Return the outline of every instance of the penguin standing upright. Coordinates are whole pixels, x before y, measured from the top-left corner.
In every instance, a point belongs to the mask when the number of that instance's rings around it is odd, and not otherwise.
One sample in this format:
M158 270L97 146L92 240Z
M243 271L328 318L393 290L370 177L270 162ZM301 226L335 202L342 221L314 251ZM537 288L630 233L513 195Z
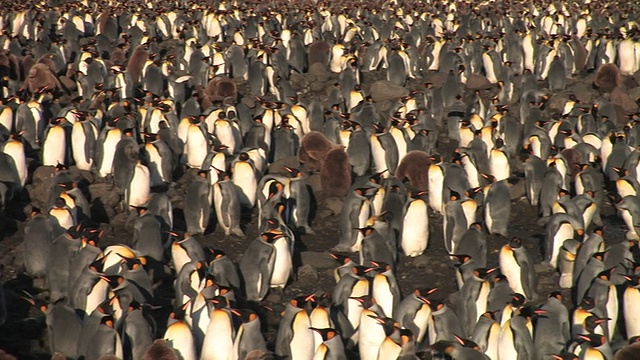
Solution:
M34 207L31 212L31 217L25 226L25 239L24 244L25 248L24 259L25 271L32 276L39 278L45 276L48 269L49 254L51 253L53 245L51 218Z
M255 166L247 153L240 153L237 158L231 165L232 182L238 188L238 197L241 205L248 208L252 208L255 204L257 193L257 187L258 181Z
M260 301L266 296L268 291L271 286L284 288L292 273L292 268L290 248L290 244L282 233L278 231L264 232L256 239L251 243L244 253L239 264L240 271L244 280L246 296L249 301Z
M505 178L504 180L496 181L484 187L485 200L484 203L484 218L488 233L496 233L507 237L509 220L511 213L511 200L509 184Z
M209 170L200 170L194 180L190 185L187 191L184 210L187 223L187 232L193 235L204 234L208 226L210 218L211 202L211 187L207 178Z
M240 202L237 189L229 176L226 172L218 173L218 180L214 185L213 192L214 196L214 206L218 223L224 230L226 236L233 234L239 236L244 236L244 233L240 227L240 219L241 211Z
M487 307L490 288L490 283L486 278L496 269L488 269L480 268L475 270L472 277L464 283L460 291L460 303L458 307L458 314L461 322L467 334L472 334L480 316L485 313Z
M536 276L532 261L527 251L523 246L521 238L513 237L509 242L501 248L499 258L501 272L506 276L513 292L525 295L526 299L536 299L535 289L536 283Z
M346 198L342 208L342 214L340 222L340 241L332 250L338 252L352 252L359 251L361 247L362 235L358 229L363 228L366 222L369 218L372 210L371 205L366 188L356 188Z
M407 201L404 207L402 224L402 228L400 245L405 255L412 257L421 255L426 249L428 245L429 235L429 227L428 202L423 198L424 192L419 192L411 196Z

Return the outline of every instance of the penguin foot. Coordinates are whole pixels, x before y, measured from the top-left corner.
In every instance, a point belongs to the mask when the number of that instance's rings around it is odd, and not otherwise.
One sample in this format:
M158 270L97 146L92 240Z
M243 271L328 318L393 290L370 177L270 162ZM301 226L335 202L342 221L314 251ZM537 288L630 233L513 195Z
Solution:
M304 226L303 229L305 234L313 235L316 234L315 230L313 230L310 226L306 225L308 226Z
M245 235L245 233L238 227L231 230L231 232L232 234L237 236L244 237Z

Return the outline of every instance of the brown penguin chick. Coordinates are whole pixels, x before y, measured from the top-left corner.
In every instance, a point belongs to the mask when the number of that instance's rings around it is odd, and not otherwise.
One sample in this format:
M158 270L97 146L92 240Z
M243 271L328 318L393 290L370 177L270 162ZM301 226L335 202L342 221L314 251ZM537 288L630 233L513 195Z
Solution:
M334 147L328 151L322 162L320 173L322 188L327 196L346 196L351 185L351 167L349 161L349 159L344 146L340 145Z
M44 88L55 89L53 88L61 89L62 86L56 76L52 72L50 68L46 65L41 63L36 63L30 69L27 77L24 82L23 87L28 89L32 93Z
M125 44L120 44L110 53L109 57L109 61L114 65L122 66L127 62L126 55L124 50Z
M56 55L52 53L47 53L42 56L38 59L37 63L41 63L47 65L51 71L55 74L57 74L63 69L58 69L56 66L55 62L52 60L54 59Z
M161 339L156 339L153 343L145 352L141 360L178 360L178 357L176 353L172 348L168 346L165 340Z
M22 58L22 67L21 65L22 72L20 78L21 81L26 81L27 78L31 69L35 64L36 63L34 58L33 58L31 54L28 54Z
M309 44L308 55L308 64L309 68L315 63L319 63L325 66L325 67L329 65L331 50L331 46L328 42L324 41L317 41Z
M326 138L324 134L316 131L311 131L303 136L300 145L298 153L298 158L300 162L305 164L306 168L310 170L319 170L324 158L334 145L333 145L331 141Z
M432 158L425 152L418 150L414 150L407 153L403 158L396 170L395 177L402 182L406 178L409 180L412 190L417 191L426 191L428 188L428 169L430 164L433 163Z
M149 55L147 51L143 45L138 45L133 52L129 58L126 66L126 70L130 73L132 79L136 82L141 82L142 70L147 59Z
M594 84L600 89L605 92L610 92L616 87L623 84L623 79L619 69L617 65L610 63L601 66L597 69L596 74L594 80Z
M634 337L629 340L630 344L622 348L616 352L614 359L617 360L627 360L640 359L640 341L640 337Z
M237 87L235 83L232 79L219 77L215 77L209 81L207 85L205 90L206 94L210 97L210 100L214 102L219 101L224 101L228 99L234 102L237 98L238 94Z

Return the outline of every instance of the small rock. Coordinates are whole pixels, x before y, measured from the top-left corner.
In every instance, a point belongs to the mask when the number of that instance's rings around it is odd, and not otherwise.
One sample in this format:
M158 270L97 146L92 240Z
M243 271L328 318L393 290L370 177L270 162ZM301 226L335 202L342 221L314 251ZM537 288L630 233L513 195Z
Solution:
M429 258L425 255L421 255L412 259L412 265L415 267L423 268L427 267L431 265Z
M318 279L318 273L315 267L314 267L310 265L306 264L298 268L297 275L298 279L312 280L315 281Z
M401 86L395 84L386 80L378 80L371 85L370 92L371 97L373 101L378 102L388 100L393 100L409 95L409 90Z
M326 252L302 251L300 254L302 265L301 269L305 266L311 267L316 277L317 277L317 269L333 268L336 267L336 263L334 259ZM301 271L299 268L298 273L300 277Z
M629 96L627 89L622 86L616 86L611 92L610 96L610 100L613 104L618 105L627 113L633 113L637 111L638 107L634 100Z

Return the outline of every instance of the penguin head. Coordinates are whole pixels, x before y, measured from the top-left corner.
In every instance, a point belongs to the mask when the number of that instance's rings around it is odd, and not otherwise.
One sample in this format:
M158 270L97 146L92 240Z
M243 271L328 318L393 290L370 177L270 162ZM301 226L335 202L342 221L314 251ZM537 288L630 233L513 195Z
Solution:
M377 323L383 327L386 336L389 336L395 332L400 330L400 325L397 321L392 318L386 317L380 317L372 315L367 315L371 318L374 319Z
M340 264L343 265L347 264L351 262L352 262L351 258L348 256L340 254L330 252L329 255Z
M357 265L352 268L352 273L357 276L359 277L363 277L376 269L373 267L369 267Z
M273 244L276 240L281 238L284 236L281 232L272 230L267 232L263 232L260 236L261 240L266 243L269 244Z
M189 238L190 235L185 231L177 230L173 230L168 232L167 232L170 236L174 237L176 241L181 241L186 239Z
M448 254L452 257L456 259L459 263L459 265L462 265L472 260L471 256L466 254Z
M601 271L602 272L598 273L597 278L606 281L610 281L611 279L611 277L616 268L614 267Z
M99 323L102 325L106 326L110 328L115 328L115 321L113 316L111 315L106 315L101 318Z
M316 304L315 294L311 293L313 294L305 295L301 295L294 298L290 300L290 304L297 308L310 310L314 308Z
M519 307L525 304L526 299L524 295L519 293L512 293L511 296L511 300L510 302L511 306L515 307Z
M512 237L509 242L509 246L513 249L517 249L522 247L522 239L521 239L518 237Z
M285 166L285 168L291 178L298 178L303 176L303 174L300 170L296 168L292 168Z
M598 347L604 345L607 341L605 336L600 334L582 334L577 336L576 340L580 343L586 343L590 345L592 347Z
M456 340L461 346L479 351L480 351L480 348L478 344L472 340L464 338L455 334L452 334Z
M381 273L392 270L392 268L391 264L388 264L380 261L376 261L370 260L371 265L374 267L377 272Z
M214 298L210 300L213 305L215 309L225 309L230 307L230 303L228 299L226 297L222 296L215 296Z
M595 332L596 328L599 326L605 326L601 324L603 324L612 319L608 318L603 318L596 316L593 315L589 316L584 320L583 325L584 329L591 333Z
M241 323L249 323L258 320L258 316L257 315L254 311L246 309L231 309L230 312L237 317L243 322Z
M453 353L456 347L456 343L452 341L446 340L439 340L430 346L431 350L434 352L445 355L449 355Z
M108 284L111 289L115 289L122 285L123 284L125 279L120 275L100 275L100 278L108 283Z
M322 338L323 342L325 342L334 338L338 335L338 334L336 330L332 328L325 328L319 329L321 328L310 327L309 329L319 334Z

